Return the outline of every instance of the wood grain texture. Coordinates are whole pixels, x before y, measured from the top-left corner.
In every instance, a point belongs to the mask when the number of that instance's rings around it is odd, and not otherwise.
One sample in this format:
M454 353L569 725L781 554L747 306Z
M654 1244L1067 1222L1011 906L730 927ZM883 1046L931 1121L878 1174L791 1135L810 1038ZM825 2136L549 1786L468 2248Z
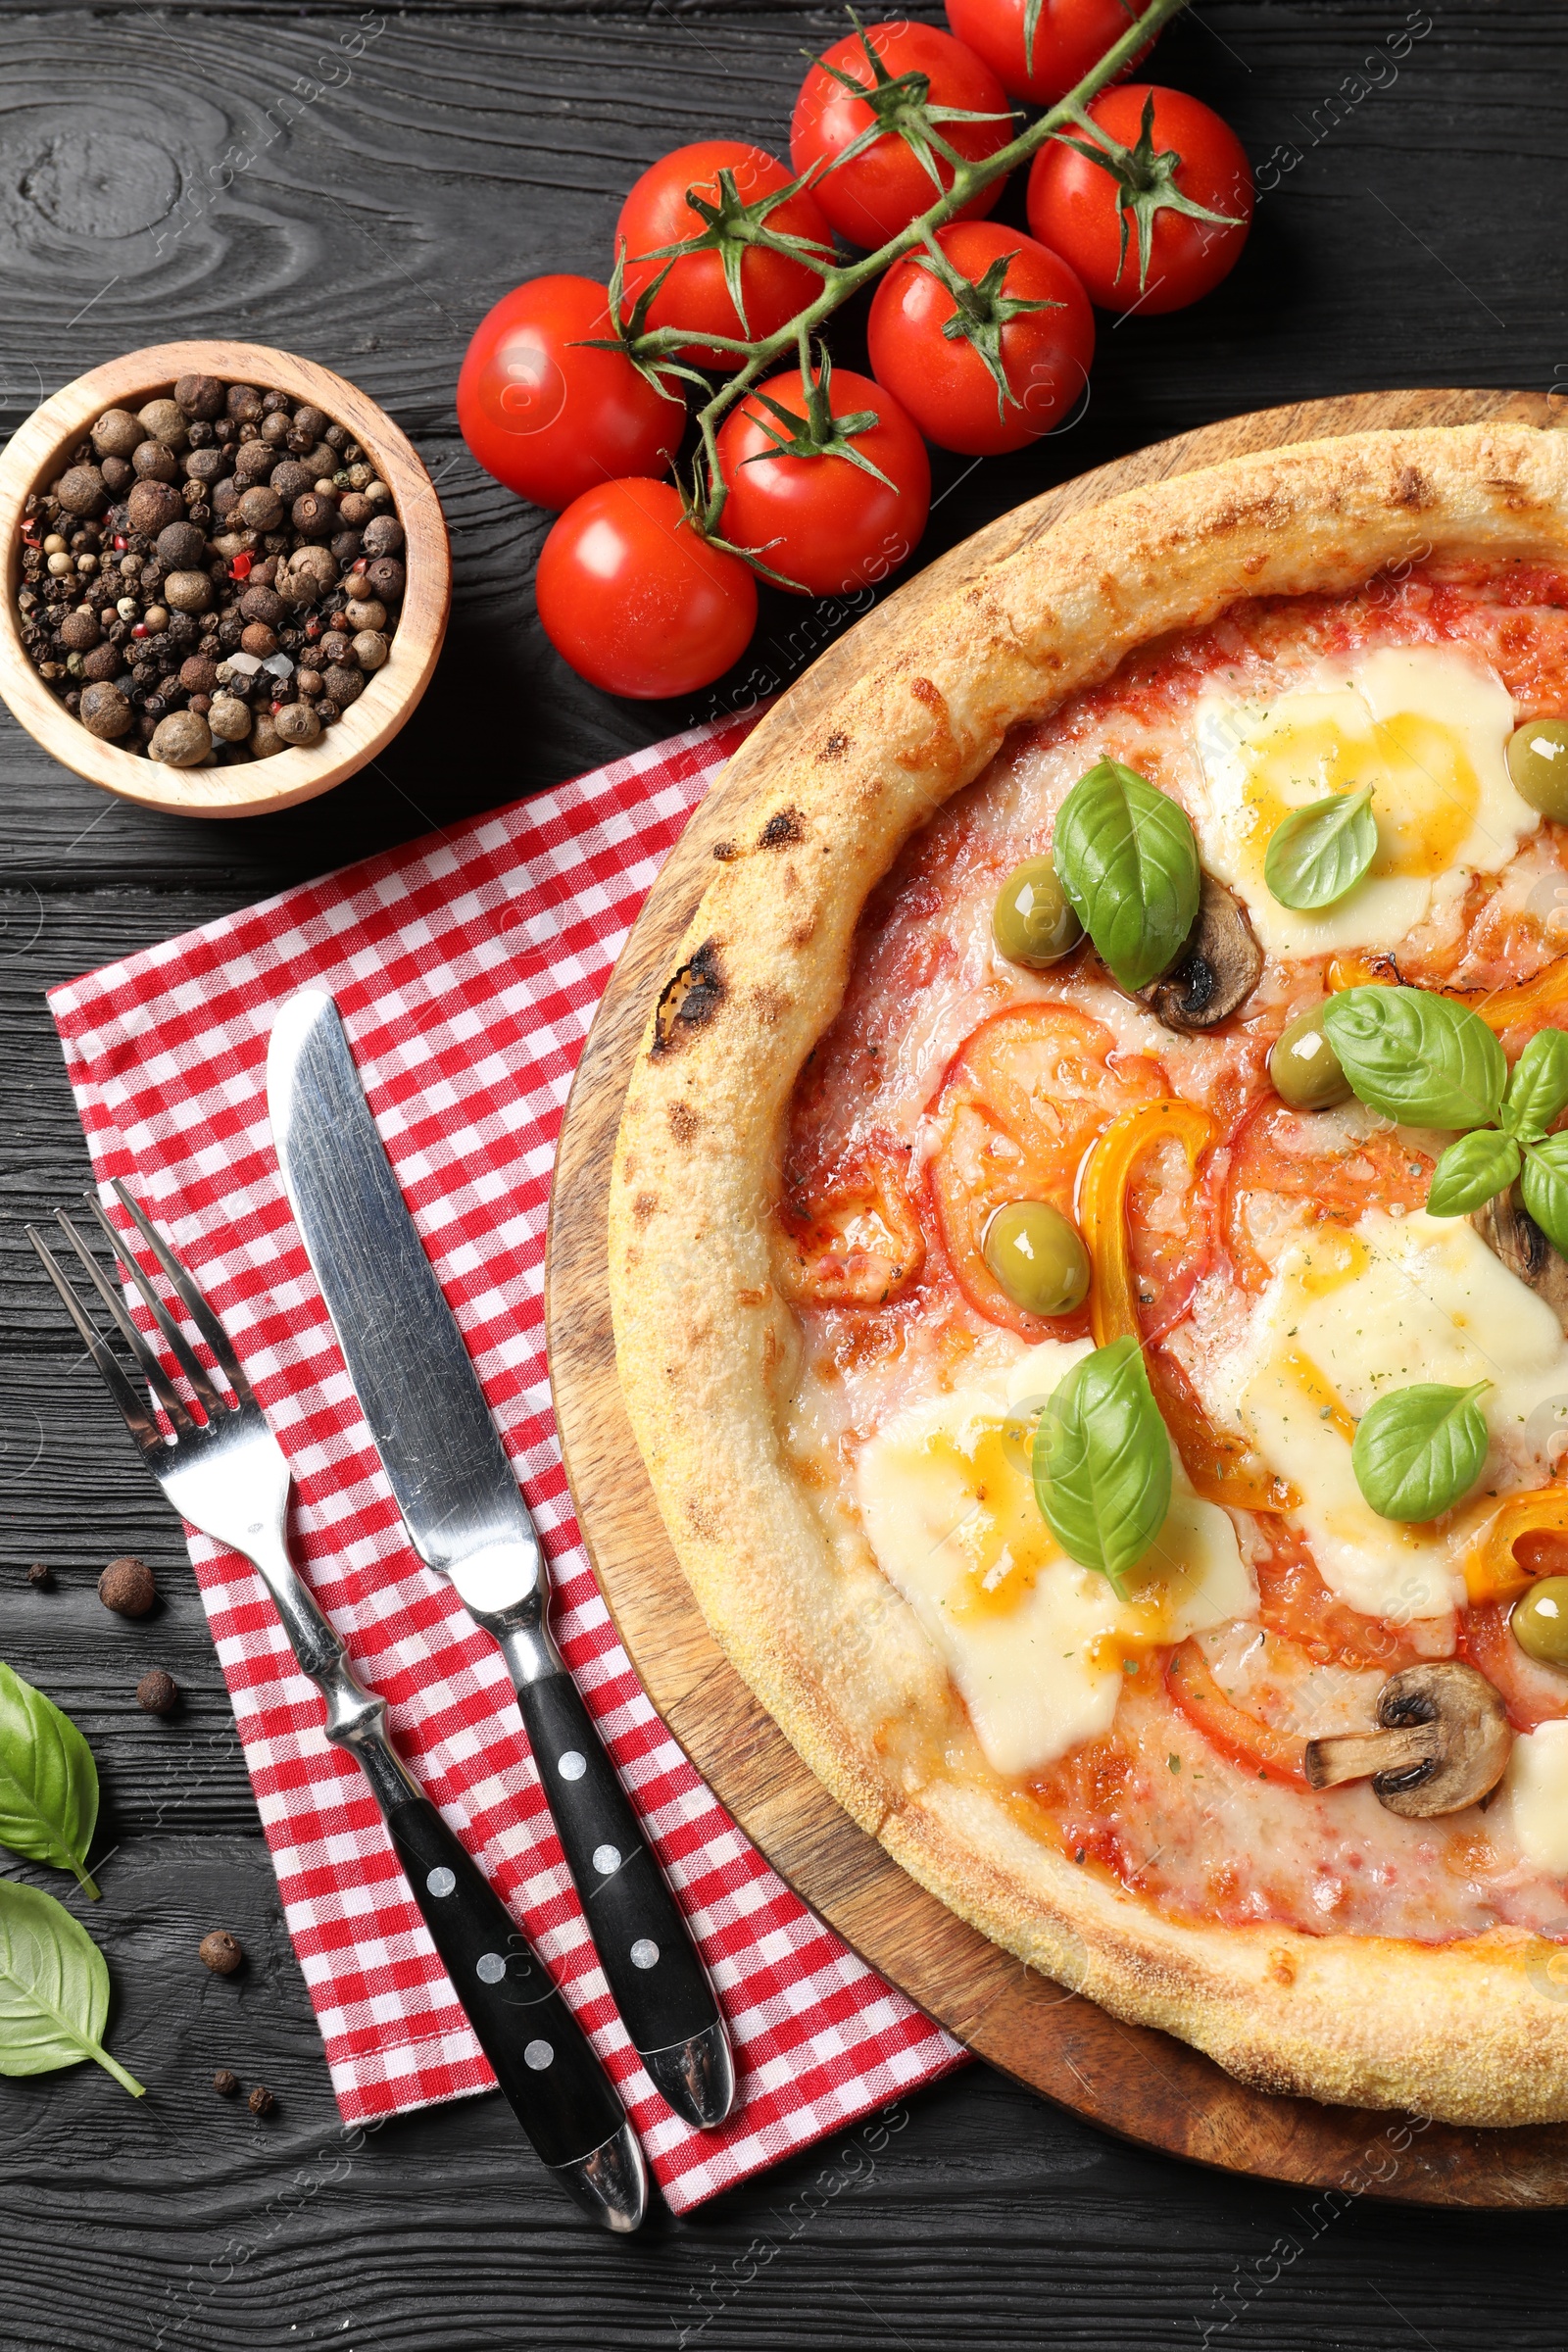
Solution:
M359 384L409 433L436 485L454 536L453 622L429 693L384 755L323 799L238 826L174 817L113 798L56 763L0 709L0 1651L79 1713L101 1757L107 1828L93 1858L105 1897L92 1921L116 1979L111 2035L150 2091L133 2103L93 2069L0 2086L0 2340L5 2352L1561 2352L1561 2228L1554 2216L1427 2210L1229 2177L1133 2149L981 2064L905 2104L879 2151L848 2130L679 2224L660 2215L630 2247L595 2239L561 2203L494 2098L428 2111L345 2146L177 1524L142 1472L49 1297L21 1226L80 1191L88 1169L42 990L341 863L572 774L784 685L858 616L764 592L759 637L734 675L690 704L616 704L569 676L541 636L530 582L547 519L478 472L458 440L452 397L463 345L484 309L532 270L605 270L615 211L638 171L681 141L719 132L783 151L802 50L843 27L833 9L758 0L366 8L361 0L105 0L93 9L0 0L0 438L83 369L157 338L238 336L306 354ZM1070 431L1011 460L937 460L927 560L1066 476L1235 412L1378 385L1563 383L1560 232L1568 19L1558 0L1445 0L1385 86L1349 100L1409 12L1354 0L1202 0L1159 44L1157 73L1232 120L1256 163L1294 146L1233 278L1190 314L1101 321L1092 402ZM129 1546L158 1570L163 1606L141 1627L107 1618L92 1589L105 1558ZM161 1662L191 1690L191 1711L161 1725L133 1710L135 1676ZM215 1924L230 1925L253 1956L242 1978L210 1980L191 1947ZM264 2126L206 2087L219 2063L279 2094ZM22 1571L41 1555L61 1570L55 1593L28 1592ZM853 367L860 324L851 316L835 349ZM1016 189L998 217L1024 224Z
M144 806L180 815L229 818L271 813L318 797L367 765L388 745L425 693L444 640L451 599L451 566L445 519L424 466L404 433L378 406L334 371L274 347L202 338L127 352L76 378L37 408L0 453L0 550L6 551L0 608L0 697L47 753L94 783ZM405 532L406 586L388 660L315 744L233 765L175 768L141 758L90 734L52 692L24 651L15 598L21 577L20 526L27 498L55 480L95 420L113 407L137 411L151 399L168 397L184 373L204 373L311 401L362 444L389 490Z
M605 1254L609 1175L624 1092L645 1024L712 868L714 844L756 828L754 803L763 777L820 732L844 688L948 594L1059 521L1123 491L1253 451L1377 427L1501 417L1552 426L1547 401L1528 394L1433 391L1363 395L1234 418L1118 462L1002 517L919 574L836 644L770 710L731 761L657 880L608 988L579 1064L559 1142L547 1278L547 1327L553 1395L576 1513L612 1615L655 1704L724 1803L785 1877L867 1960L982 2056L1093 2121L1177 2155L1316 2186L1335 2185L1389 2119L1251 2091L1183 2042L1119 2021L1020 1965L926 1894L826 1793L717 1647L676 1560L636 1450L616 1376ZM1568 2205L1568 2127L1483 2132L1433 2125L1416 2143L1391 2193L1440 2203Z

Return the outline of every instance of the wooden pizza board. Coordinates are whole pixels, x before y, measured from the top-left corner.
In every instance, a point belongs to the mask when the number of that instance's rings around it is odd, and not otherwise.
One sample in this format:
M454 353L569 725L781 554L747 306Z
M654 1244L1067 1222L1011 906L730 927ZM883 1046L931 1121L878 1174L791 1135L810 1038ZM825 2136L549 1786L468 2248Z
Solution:
M576 1073L558 1149L547 1263L547 1329L552 1385L566 1469L582 1532L621 1640L665 1723L732 1815L781 1875L864 1959L985 2060L1082 2117L1131 2140L1217 2167L1313 2186L1440 2205L1544 2207L1568 2205L1568 2126L1480 2132L1264 2094L1239 2083L1200 2052L1155 2031L1129 2026L1031 1970L979 1935L914 1883L829 1796L732 1667L710 1633L672 1552L628 1424L616 1377L607 1277L607 1200L612 1156L626 1084L647 1015L712 869L712 845L733 828L767 765L813 729L846 682L900 636L922 608L1056 521L1115 495L1236 455L1367 428L1506 419L1552 425L1558 416L1543 395L1429 390L1365 394L1248 415L1176 438L1075 479L1011 512L931 564L838 641L781 699L733 759L661 872L607 989Z

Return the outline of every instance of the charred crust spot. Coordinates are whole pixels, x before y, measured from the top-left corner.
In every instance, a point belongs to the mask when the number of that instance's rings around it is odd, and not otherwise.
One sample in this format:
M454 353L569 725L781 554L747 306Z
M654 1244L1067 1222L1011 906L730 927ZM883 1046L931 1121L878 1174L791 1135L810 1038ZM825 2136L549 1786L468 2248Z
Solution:
M697 1135L701 1124L699 1117L685 1101L677 1101L669 1104L667 1114L669 1129L676 1142L684 1145L692 1142Z
M759 835L758 846L760 850L772 850L800 843L805 837L805 821L800 811L791 806L776 811L769 816Z
M834 761L842 758L849 747L850 739L847 734L836 732L829 736L816 757L820 762Z
M918 676L909 681L909 690L912 696L935 716L945 721L947 716L947 703L939 688L929 678Z
M714 859L723 862L731 861L738 854L736 845L728 840L724 840L715 843L712 848L712 856Z
M816 919L813 914L793 926L788 934L789 944L798 949L806 947L814 935L816 928Z
M1403 509L1418 511L1431 503L1430 485L1416 466L1406 464L1400 467L1392 494L1392 503Z
M657 1211L659 1206L659 1198L656 1192L643 1192L635 1196L632 1205L632 1213L636 1222L641 1225L646 1225Z
M710 940L700 947L689 961L676 970L662 992L656 1012L653 1053L656 1057L676 1050L690 1033L710 1020L724 1001L727 992L715 944Z

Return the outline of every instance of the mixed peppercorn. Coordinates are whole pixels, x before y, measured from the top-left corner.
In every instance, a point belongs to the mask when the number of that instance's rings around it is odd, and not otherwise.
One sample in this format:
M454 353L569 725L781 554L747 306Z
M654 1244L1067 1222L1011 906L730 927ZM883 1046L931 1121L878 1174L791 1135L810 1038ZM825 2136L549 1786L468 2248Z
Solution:
M387 661L405 587L404 536L389 490L361 447L318 407L280 392L192 373L134 413L115 408L99 418L49 490L26 500L19 604L22 643L40 673L92 735L177 767L235 762L317 741Z

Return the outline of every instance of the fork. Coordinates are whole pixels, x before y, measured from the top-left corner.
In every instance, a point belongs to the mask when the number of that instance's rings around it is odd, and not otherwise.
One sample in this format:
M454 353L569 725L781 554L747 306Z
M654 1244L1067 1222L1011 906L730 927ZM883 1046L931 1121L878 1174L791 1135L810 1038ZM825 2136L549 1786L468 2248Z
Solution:
M297 1661L325 1698L325 1737L357 1758L381 1808L414 1895L473 2030L518 2121L544 2163L601 2226L621 2233L637 2229L646 2209L647 2181L642 2150L615 2090L542 1962L471 1858L398 1756L385 1730L385 1700L357 1679L341 1642L293 1564L286 1532L291 1474L220 1320L122 1182L112 1186L233 1395L224 1396L95 1195L83 1196L203 1413L196 1419L71 1218L57 1208L58 1223L171 1427L166 1436L35 1227L26 1232L149 1469L184 1520L252 1562L268 1588Z

